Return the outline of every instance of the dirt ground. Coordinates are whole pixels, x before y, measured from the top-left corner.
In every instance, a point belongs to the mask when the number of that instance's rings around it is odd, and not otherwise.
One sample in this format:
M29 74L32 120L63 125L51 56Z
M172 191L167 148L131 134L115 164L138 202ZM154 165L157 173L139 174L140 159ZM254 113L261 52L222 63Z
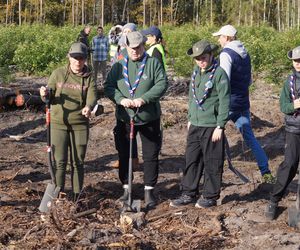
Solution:
M120 217L121 204L116 201L122 193L122 188L119 182L117 169L111 167L111 162L117 159L112 130L115 122L113 105L108 99L101 99L105 109L105 114L91 119L90 138L85 167L85 183L83 193L78 203L73 203L68 199L70 190L70 175L67 176L67 195L60 197L49 214L42 214L37 210L50 177L47 165L45 116L42 107L13 108L2 110L0 116L0 249L7 249L300 249L300 233L287 225L288 214L287 208L295 204L297 180L293 181L289 187L289 191L280 204L280 211L276 220L271 222L265 219L264 212L271 188L270 184L263 183L254 158L231 122L227 124L226 133L231 149L233 164L250 179L251 183L245 184L232 173L225 163L221 197L218 206L210 209L199 209L191 205L177 209L168 207L170 200L178 196L181 169L184 165L184 155L187 129L186 131L187 98L186 93L187 79L174 78L166 96L162 101L164 133L163 146L160 158L160 172L159 179L155 192L159 202L157 208L137 215L138 219L132 222ZM255 89L251 94L252 126L257 137L269 157L270 167L274 174L283 158L284 146L284 136L283 117L279 109L279 100L278 89L261 81L259 76L255 82ZM7 87L16 89L22 87L37 88L46 82L46 78L31 78L21 77ZM133 190L135 199L143 199L143 187L142 182L143 172L142 163L134 174L134 183ZM74 217L74 213L96 208L96 213L84 216Z

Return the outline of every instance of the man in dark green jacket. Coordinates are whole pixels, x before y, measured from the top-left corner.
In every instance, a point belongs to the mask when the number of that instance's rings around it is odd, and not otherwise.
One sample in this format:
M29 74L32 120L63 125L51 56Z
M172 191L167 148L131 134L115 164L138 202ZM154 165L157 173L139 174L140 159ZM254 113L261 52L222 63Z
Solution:
M187 52L189 56L193 57L197 65L194 69L191 80L189 92L188 133L186 151L186 165L183 171L183 178L181 184L182 195L177 199L171 201L170 206L176 207L194 202L197 194L199 182L204 170L204 184L202 196L196 203L196 207L200 207L205 208L215 206L220 195L222 177L224 161L224 128L228 119L230 98L230 87L227 75L223 69L219 67L217 63L214 59L213 51L218 47L204 40L201 40L193 45Z
M132 32L126 35L126 47L128 54L125 58L114 64L110 72L104 85L104 91L106 96L116 104L116 112L117 124L115 130L115 140L120 162L119 169L119 177L123 185L124 193L120 200L125 202L128 198L128 175L130 118L138 108L138 112L134 119L134 125L135 132L139 132L141 137L143 153L144 167L145 203L146 208L151 208L155 206L156 202L153 193L154 186L156 185L158 176L158 157L161 141L160 122L161 110L159 100L164 94L168 86L165 72L161 64L155 59L150 57L146 54L144 46L145 38L140 32Z

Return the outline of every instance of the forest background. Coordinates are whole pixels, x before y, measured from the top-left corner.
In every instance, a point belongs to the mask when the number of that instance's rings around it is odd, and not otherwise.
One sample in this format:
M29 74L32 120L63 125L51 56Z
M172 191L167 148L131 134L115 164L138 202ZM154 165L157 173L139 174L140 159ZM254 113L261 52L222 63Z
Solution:
M288 50L300 45L300 0L157 0L1 0L0 5L0 74L1 82L10 82L12 75L12 69L28 74L41 75L48 75L56 67L64 63L66 59L66 53L71 43L75 41L81 29L87 24L93 27L90 39L96 34L95 28L99 25L103 26L106 34L113 25L124 22L133 22L138 24L139 30L152 25L158 25L162 30L168 54L168 65L172 67L178 76L189 76L193 62L186 54L186 50L197 40L204 39L217 43L217 40L210 35L225 24L232 24L238 28L238 37L245 45L251 56L254 73L264 72L264 76L272 83L282 84L280 76L284 75L291 65L286 56Z

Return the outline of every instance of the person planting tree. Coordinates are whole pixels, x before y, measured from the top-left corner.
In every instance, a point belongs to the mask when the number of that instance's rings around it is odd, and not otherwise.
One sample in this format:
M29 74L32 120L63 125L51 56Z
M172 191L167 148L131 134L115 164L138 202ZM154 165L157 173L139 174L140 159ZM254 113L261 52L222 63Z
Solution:
M249 88L252 82L251 69L251 62L250 57L244 46L240 41L236 39L237 30L231 25L225 25L217 32L213 33L213 36L217 36L220 44L223 49L220 54L220 65L225 71L230 81L231 89L231 98L229 119L233 121L242 135L244 140L253 153L255 157L263 179L267 183L274 183L275 179L271 173L268 164L268 157L255 137L252 130L250 116L250 111Z
M52 89L53 96L50 96L52 113L51 122L51 140L55 163L55 173L56 185L64 192L66 168L68 161L68 151L70 146L73 165L72 174L72 189L73 200L77 199L83 187L84 179L84 160L87 148L89 133L89 118L93 109L96 104L96 87L94 83L91 70L85 65L88 55L88 49L86 45L77 41L71 45L68 55L69 62L68 65L61 67L53 71L48 81L47 87L44 86L40 88L40 95L44 101L49 93L48 89Z
M144 173L144 194L146 208L153 208L156 204L156 200L153 193L158 177L158 158L161 140L160 127L160 123L161 109L159 101L166 91L168 86L166 74L162 66L156 59L149 57L145 51L144 43L146 39L140 32L132 32L127 34L125 41L126 48L128 56L126 56L121 60L114 64L110 72L104 85L104 94L116 104L116 115L117 123L114 131L116 147L118 151L119 161L119 176L120 180L123 185L124 192L119 200L124 201L128 200L128 174L130 138L129 134L130 130L130 118L134 113L136 108L140 108L134 119L134 130L140 134L142 144Z

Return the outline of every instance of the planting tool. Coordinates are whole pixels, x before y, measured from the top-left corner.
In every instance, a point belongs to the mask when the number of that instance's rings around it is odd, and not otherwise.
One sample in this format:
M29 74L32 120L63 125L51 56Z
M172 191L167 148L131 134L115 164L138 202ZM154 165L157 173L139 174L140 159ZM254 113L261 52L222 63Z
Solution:
M52 89L49 89L49 92L46 99L46 115L47 135L47 144L48 164L49 170L51 178L51 183L48 184L40 205L38 209L39 209L40 212L44 212L44 213L48 212L50 207L51 207L53 199L57 198L59 194L60 190L60 188L56 186L55 175L54 176L53 165L52 157L51 138L50 125L51 109L51 105Z
M232 165L231 157L230 153L230 149L229 144L226 137L225 138L225 153L229 168L233 173L237 176L245 183L249 183L251 181L239 171Z
M293 206L289 208L288 209L288 225L295 228L300 229L300 193L300 176L298 173L298 180L297 191L297 195L296 200L295 207ZM298 168L299 170L299 167Z
M133 149L132 151L133 146L133 142L135 137L134 132L134 118L137 114L139 110L138 108L137 108L134 113L135 114L130 115L130 139L129 158L128 178L128 200L122 205L124 206L122 212L140 212L141 208L141 200L132 200L132 189L133 169Z

